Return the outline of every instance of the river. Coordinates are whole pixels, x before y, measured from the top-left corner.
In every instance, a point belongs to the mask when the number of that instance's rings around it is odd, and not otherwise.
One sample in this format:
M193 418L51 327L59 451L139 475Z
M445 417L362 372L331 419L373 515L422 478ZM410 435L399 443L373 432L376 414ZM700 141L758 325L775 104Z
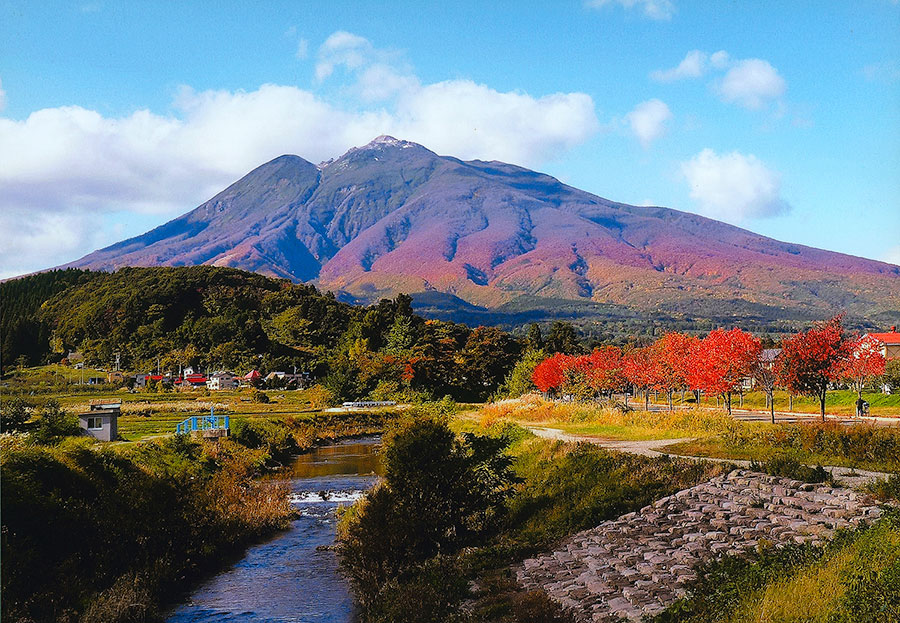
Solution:
M192 593L184 603L175 607L166 619L168 623L246 622L275 623L345 623L356 620L355 610L348 583L339 570L335 552L316 548L333 544L335 532L335 509L341 504L350 504L375 482L380 466L377 452L381 439L368 438L360 440L349 440L317 448L298 457L279 476L289 477L292 489L292 502L301 515L289 528L268 541L249 548L241 559L225 570L210 578Z

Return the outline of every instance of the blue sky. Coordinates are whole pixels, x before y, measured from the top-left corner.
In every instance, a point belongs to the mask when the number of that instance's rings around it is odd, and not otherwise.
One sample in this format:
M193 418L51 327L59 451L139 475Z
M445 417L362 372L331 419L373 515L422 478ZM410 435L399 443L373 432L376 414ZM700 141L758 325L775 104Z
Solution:
M384 133L416 141L444 155L509 161L545 171L573 185L620 202L661 205L704 214L780 239L900 264L900 5L895 1L689 2L685 0L587 0L535 2L171 2L131 3L107 1L56 2L0 1L0 278L46 268L158 225L192 208L257 165L282 153L295 153L317 163Z

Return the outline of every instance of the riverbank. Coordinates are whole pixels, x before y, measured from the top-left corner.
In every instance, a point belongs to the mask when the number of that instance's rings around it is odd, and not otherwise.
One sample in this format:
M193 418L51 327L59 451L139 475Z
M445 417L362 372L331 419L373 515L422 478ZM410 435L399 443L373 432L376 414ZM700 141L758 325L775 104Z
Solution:
M235 429L233 437L214 443L171 437L130 444L99 444L83 438L66 438L56 445L34 445L26 435L3 435L0 450L0 485L3 491L2 577L3 621L48 620L74 622L153 620L166 597L181 593L209 571L259 539L285 528L294 516L289 488L271 479L257 478L269 467L285 463L289 456L327 440L381 431L389 414L357 414L296 419L265 420L262 427L247 426Z
M165 615L166 623L211 623L226 620L269 621L298 619L320 623L348 623L355 619L356 608L347 580L340 572L337 555L333 548L337 508L357 500L375 481L380 470L379 449L380 438L372 436L319 444L298 456L282 469L266 477L286 483L289 488L291 504L297 516L286 529L247 548L238 559L205 578Z

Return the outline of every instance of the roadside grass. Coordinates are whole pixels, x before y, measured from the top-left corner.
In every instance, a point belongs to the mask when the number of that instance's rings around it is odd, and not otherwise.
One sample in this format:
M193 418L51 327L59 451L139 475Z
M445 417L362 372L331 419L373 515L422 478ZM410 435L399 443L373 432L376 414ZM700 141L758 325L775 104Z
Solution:
M818 399L796 394L793 399L793 410L789 409L790 401L788 392L778 389L774 394L775 412L787 412L819 414L819 406ZM900 417L900 394L885 395L879 392L863 392L863 398L870 404L870 415L875 416ZM826 394L826 413L834 415L854 415L857 394L850 390L832 390ZM732 407L750 410L768 412L765 395L762 391L744 392L743 399L743 407L739 406L739 395L734 395ZM673 405L678 406L697 406L691 393L686 393L683 402L680 392L673 395ZM703 397L700 407L716 408L716 397ZM665 405L665 396L659 393L655 400L651 400L652 405Z
M688 437L704 437L723 432L734 424L734 420L723 413L705 410L645 411L636 410L623 413L614 407L583 403L563 403L548 401L536 395L528 395L519 399L503 401L486 405L475 414L482 427L487 428L501 421L508 420L527 425L550 426L571 434L588 435L619 440L674 439Z
M833 540L823 546L805 545L776 549L771 547L727 557L701 568L697 582L691 587L688 595L653 620L658 623L784 623L800 621L807 623L900 622L900 510L892 508L875 524L850 531L839 532Z
M664 447L665 452L674 455L699 456L721 459L754 461L789 460L808 465L838 466L888 472L900 470L900 427L879 427L863 422L848 427L834 422L775 423L738 421L719 411L700 409L665 411L632 411L624 413L615 408L592 404L551 402L533 395L514 400L507 400L487 405L466 417L486 429L503 422L513 422L525 426L543 426L555 428L571 434L611 440L692 439Z

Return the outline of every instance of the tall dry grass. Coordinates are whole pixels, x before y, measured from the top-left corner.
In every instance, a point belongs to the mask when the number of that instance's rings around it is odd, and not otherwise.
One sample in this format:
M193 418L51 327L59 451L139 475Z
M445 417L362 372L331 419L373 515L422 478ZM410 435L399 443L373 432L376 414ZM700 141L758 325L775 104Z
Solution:
M554 402L532 394L516 399L506 400L486 405L478 412L479 422L485 429L503 421L510 421L528 423L576 423L667 431L678 431L695 435L727 433L737 425L727 414L705 410L645 411L635 410L624 413L615 407L592 403Z

